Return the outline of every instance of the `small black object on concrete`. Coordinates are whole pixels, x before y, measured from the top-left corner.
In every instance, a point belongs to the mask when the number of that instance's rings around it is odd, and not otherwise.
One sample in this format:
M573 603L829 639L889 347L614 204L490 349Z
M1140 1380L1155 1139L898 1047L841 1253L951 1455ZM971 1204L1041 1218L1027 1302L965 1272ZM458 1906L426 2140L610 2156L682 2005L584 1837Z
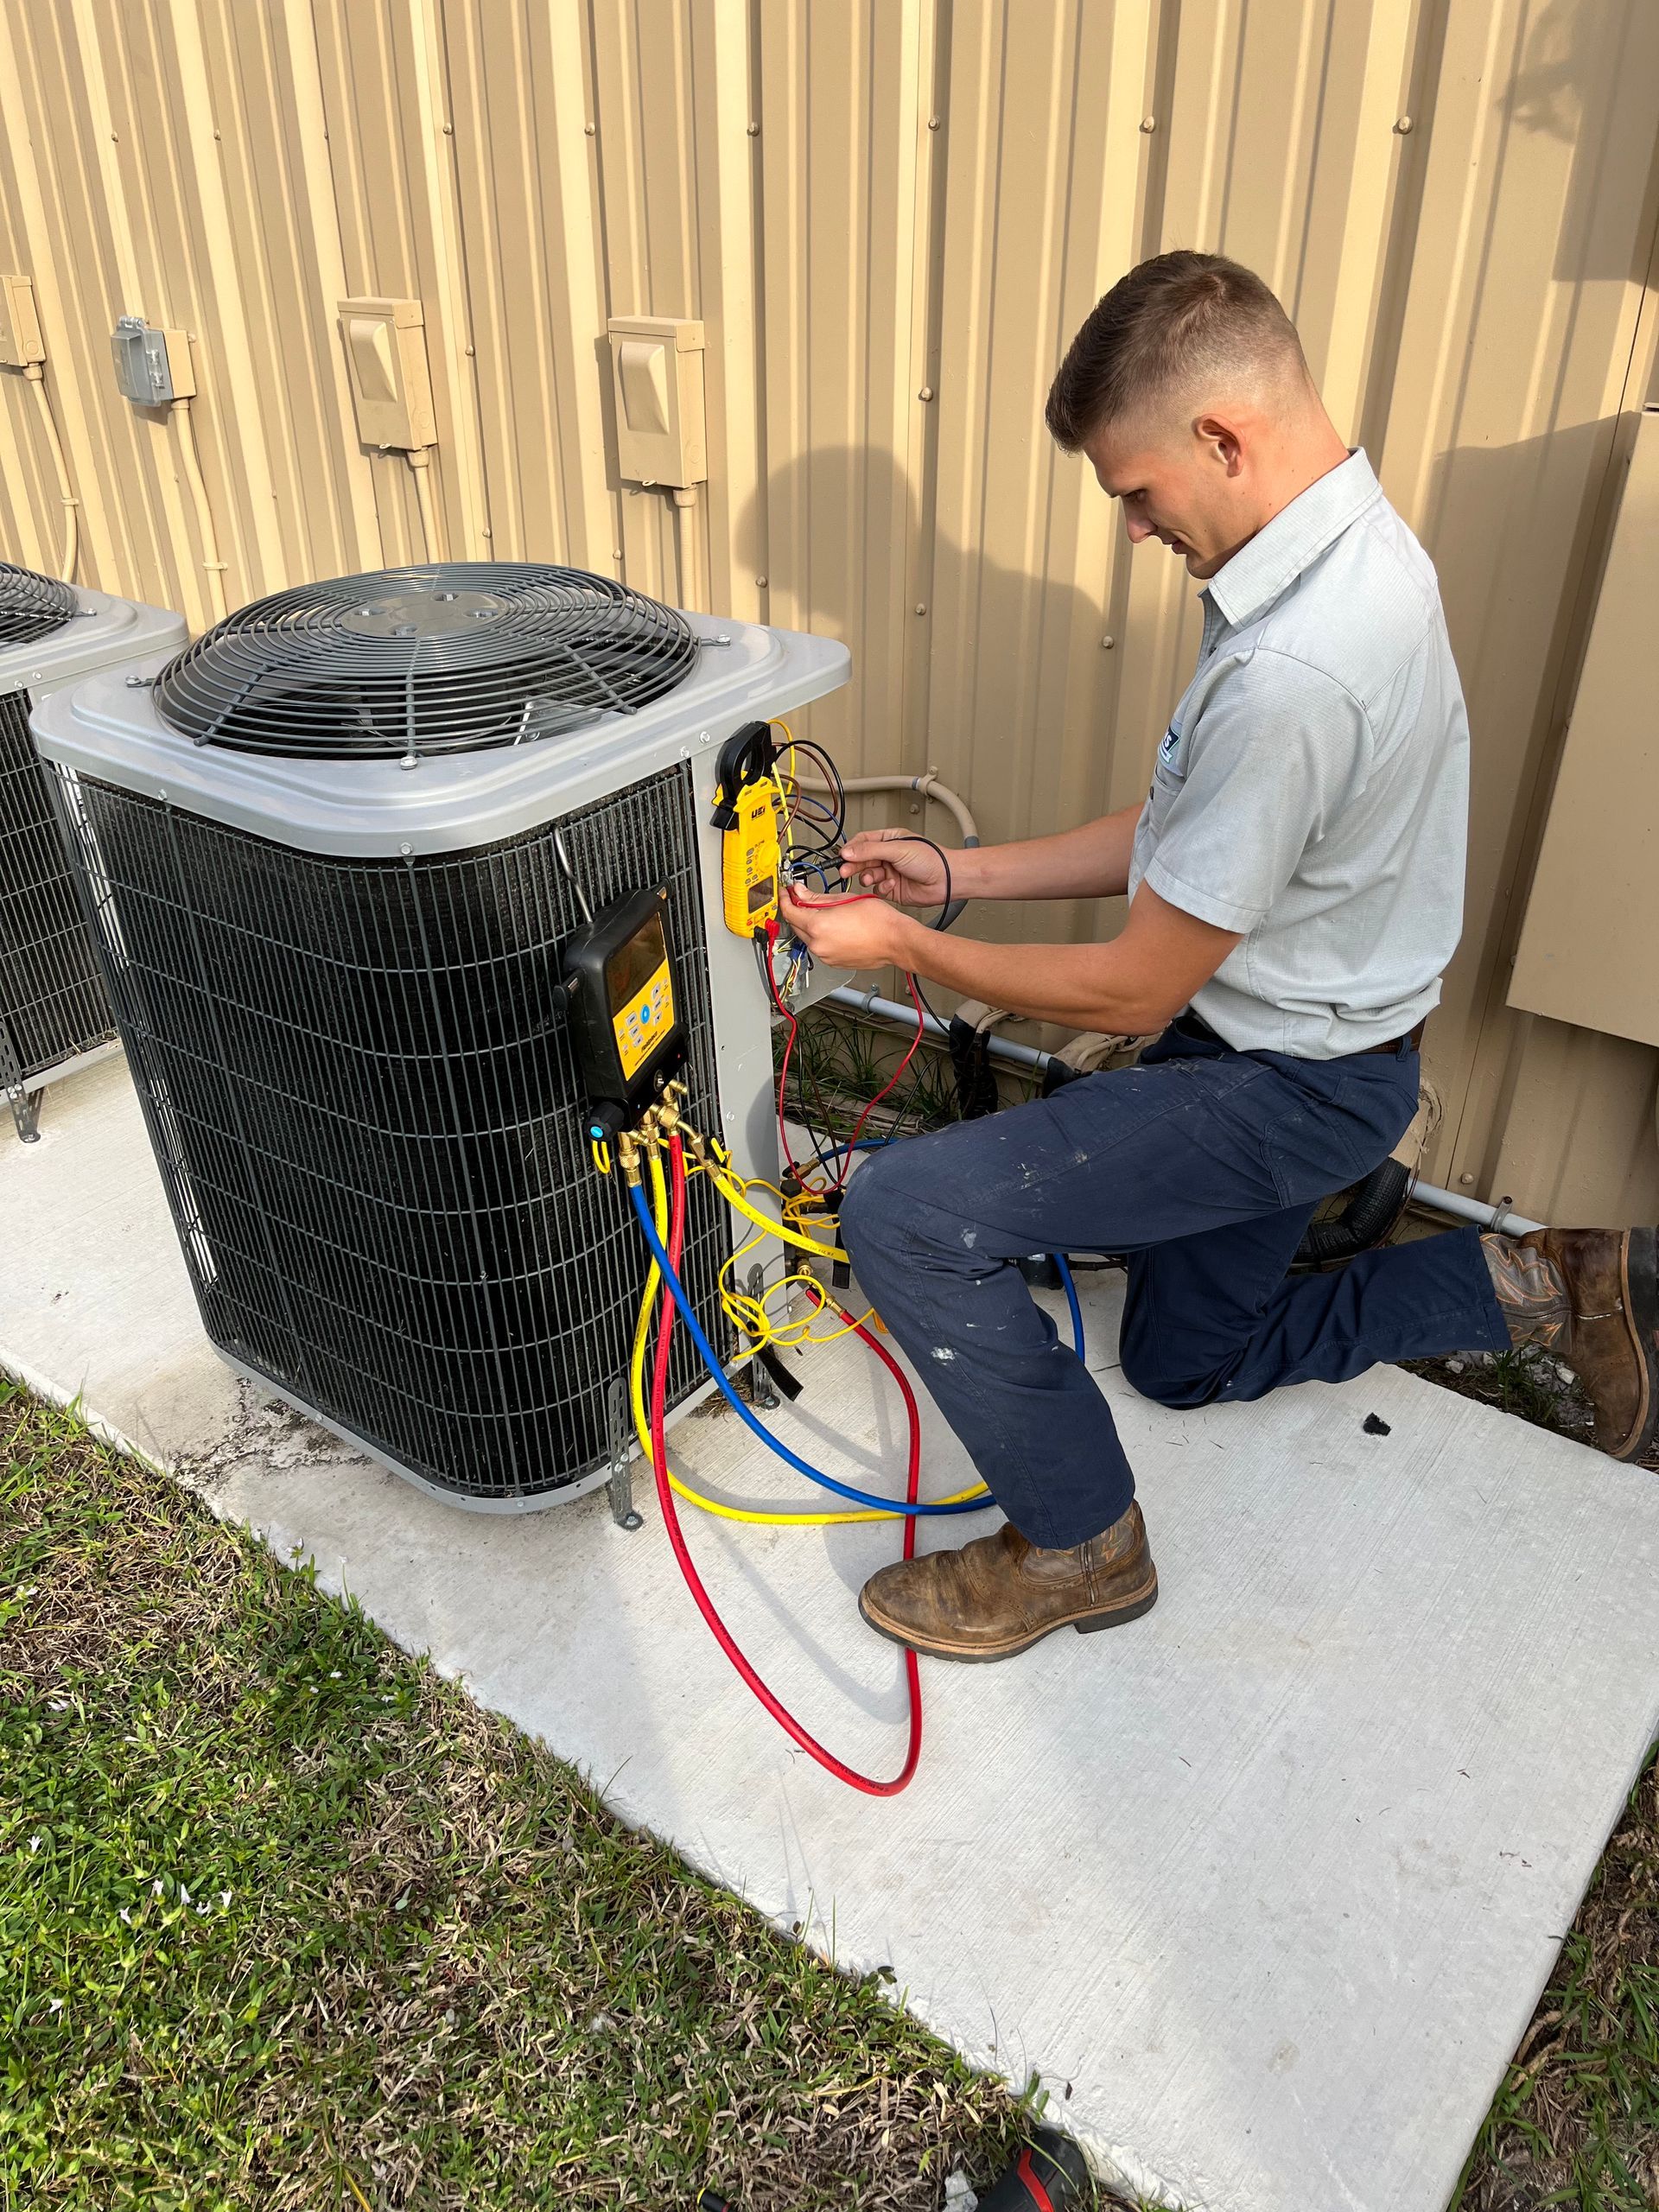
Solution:
M1367 1415L1363 1424L1363 1433L1371 1435L1382 1436L1391 1433L1391 1426L1373 1412Z
M1037 2129L1029 2145L1023 2149L1011 2168L978 2197L979 2212L1076 2212L1087 2200L1089 2180L1086 2161L1078 2145L1056 2129Z

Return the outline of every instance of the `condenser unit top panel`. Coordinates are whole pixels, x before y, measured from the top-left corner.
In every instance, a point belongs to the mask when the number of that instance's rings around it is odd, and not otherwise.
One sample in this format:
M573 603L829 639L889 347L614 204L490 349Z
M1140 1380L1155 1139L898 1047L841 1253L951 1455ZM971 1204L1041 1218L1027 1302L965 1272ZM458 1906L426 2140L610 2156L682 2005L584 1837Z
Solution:
M188 635L185 621L176 613L41 577L53 594L67 596L68 610L49 630L22 640L0 633L0 691L26 688L36 699L95 670L175 651ZM0 569L0 594L12 587L12 580L31 572Z
M164 670L155 688L161 719L200 746L314 760L427 757L505 747L579 728L610 715L631 715L671 691L690 673L698 649L683 616L607 577L564 568L524 563L457 563L309 582L258 601L220 621Z
M851 663L846 645L823 638L696 615L679 616L690 651L686 672L673 690L627 713L614 711L551 732L530 716L517 735L461 749L343 757L334 752L258 752L197 741L170 725L159 709L156 688L134 688L126 677L94 678L38 706L30 719L41 752L77 772L304 850L373 860L463 850L512 836L724 740L743 721L784 714L845 683ZM159 662L137 671L161 676ZM530 694L518 694L520 717Z

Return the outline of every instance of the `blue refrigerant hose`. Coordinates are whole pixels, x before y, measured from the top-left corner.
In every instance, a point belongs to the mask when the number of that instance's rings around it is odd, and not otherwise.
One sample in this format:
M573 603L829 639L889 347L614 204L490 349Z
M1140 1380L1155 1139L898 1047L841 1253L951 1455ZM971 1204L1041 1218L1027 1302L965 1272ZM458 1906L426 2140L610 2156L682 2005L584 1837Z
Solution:
M1072 1274L1065 1255L1056 1252L1051 1255L1060 1275L1069 1306L1072 1330L1074 1351L1080 1363L1084 1361L1085 1341L1080 1301Z
M1085 1358L1085 1339L1080 1302L1072 1274L1064 1254L1057 1252L1051 1254L1061 1278L1070 1309L1074 1351L1080 1363ZM837 1148L839 1153L882 1148L895 1141L886 1136L862 1139L849 1146Z
M921 1517L985 1511L995 1503L988 1494L952 1503L927 1504L869 1494L839 1482L805 1462L767 1430L738 1395L696 1316L688 1296L657 1233L641 1185L629 1185L629 1196L639 1224L682 1319L713 1380L739 1416L766 1446L805 1478L846 1499L896 1515Z

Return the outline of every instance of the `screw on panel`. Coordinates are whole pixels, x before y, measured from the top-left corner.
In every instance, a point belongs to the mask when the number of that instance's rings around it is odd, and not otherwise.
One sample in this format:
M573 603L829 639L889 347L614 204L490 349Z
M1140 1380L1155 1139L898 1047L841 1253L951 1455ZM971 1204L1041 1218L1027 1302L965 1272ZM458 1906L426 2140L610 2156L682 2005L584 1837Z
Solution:
M925 616L927 611L925 603L917 603L914 609L916 616Z
M1158 121L1154 116L1148 115L1143 118L1140 125L1141 131L1145 134L1150 134L1155 131Z
M925 385L918 390L918 399L923 402L931 402L934 396L933 388L928 385Z
M1116 643L1115 636L1109 634L1102 636L1101 642L1102 648L1105 650L1110 650L1114 649Z
M927 126L930 131L938 131L941 127L942 118L937 116L933 116L929 118Z
M757 121L751 121L747 127L747 135L752 137L759 137L760 131L760 124Z
M1408 114L1401 116L1397 120L1395 128L1399 135L1408 135L1414 128L1414 119Z

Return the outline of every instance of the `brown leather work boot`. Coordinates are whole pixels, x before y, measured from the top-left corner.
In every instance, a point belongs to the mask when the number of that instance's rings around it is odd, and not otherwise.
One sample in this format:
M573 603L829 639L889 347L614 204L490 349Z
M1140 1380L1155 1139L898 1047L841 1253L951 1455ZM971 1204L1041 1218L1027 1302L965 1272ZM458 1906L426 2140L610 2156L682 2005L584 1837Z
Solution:
M961 1548L896 1563L880 1570L865 1584L859 1602L863 1618L878 1633L924 1654L956 1661L990 1661L1016 1655L1068 1624L1084 1634L1130 1621L1148 1611L1157 1599L1157 1579L1139 1505L1134 1505L1106 1532L1074 1548L1046 1552L1033 1546L1011 1525Z
M1656 1284L1656 1230L1650 1227L1621 1230L1545 1229L1516 1238L1489 1232L1481 1238L1492 1281L1514 1343L1542 1345L1573 1369L1591 1401L1599 1447L1621 1460L1640 1458L1651 1444L1659 1424L1659 1290Z

